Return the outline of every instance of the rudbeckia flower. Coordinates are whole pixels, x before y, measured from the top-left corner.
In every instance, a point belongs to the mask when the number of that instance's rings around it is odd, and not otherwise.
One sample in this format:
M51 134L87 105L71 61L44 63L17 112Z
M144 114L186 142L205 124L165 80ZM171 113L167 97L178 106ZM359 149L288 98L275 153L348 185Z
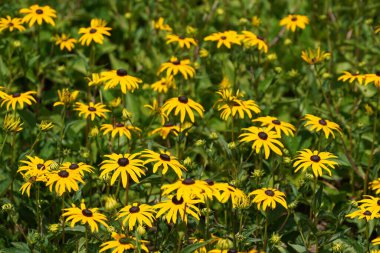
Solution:
M161 78L161 80L154 82L156 83L151 84L151 88L155 91L159 93L167 93L169 89L170 88L175 87L175 85L174 80L172 75L169 76Z
M80 102L77 102L76 105L77 107L73 110L79 111L79 116L84 115L85 120L86 119L90 117L92 122L95 118L96 117L107 118L106 114L105 113L110 111L107 109L105 109L105 105L98 103L94 104L93 102L90 102L89 105L84 104Z
M296 28L305 29L306 26L309 22L309 20L307 16L301 15L297 15L291 14L281 20L280 22L280 26L285 26L287 30L292 30L290 31L295 32Z
M92 19L90 25L90 27L84 28L80 28L79 32L77 33L82 34L84 34L80 37L79 42L83 45L89 46L92 41L99 44L103 44L104 39L104 35L109 36L111 35L109 31L113 29L105 25L107 24L104 20L100 19Z
M187 171L187 170L184 166L180 164L176 157L172 156L169 151L162 151L159 153L149 150L144 150L142 156L140 157L148 159L144 161L144 165L150 163L154 163L153 168L153 173L156 173L159 168L162 169L162 173L164 176L167 172L169 168L175 172L179 178L182 178L182 171Z
M111 124L102 124L100 130L103 131L103 135L111 134L112 139L113 138L117 135L120 137L125 136L129 139L131 139L131 131L140 132L142 130L134 126L128 124L117 122L119 123Z
M64 192L78 191L79 187L77 182L84 184L84 182L81 175L80 174L75 172L69 171L63 169L63 170L58 171L47 174L47 177L48 181L46 182L46 186L49 186L49 190L52 191L53 187L54 183L55 184L54 191L60 196L62 196Z
M65 88L67 89L58 90L58 95L59 101L54 103L53 106L61 106L68 105L74 102L77 98L79 94L79 91L75 90L73 91L69 91L69 89Z
M62 35L56 35L54 38L56 42L55 44L59 46L62 51L66 49L67 51L71 52L75 46L75 45L77 42L77 40L73 38L71 38L65 34L60 34Z
M79 175L84 176L84 172L92 173L94 168L90 165L86 164L82 162L77 163L73 162L64 162L60 167L61 170L67 170L65 171L81 174Z
M166 101L162 107L162 111L167 115L168 115L174 110L174 114L176 117L179 113L180 115L180 119L181 123L183 123L185 119L186 113L190 119L190 120L193 124L195 120L193 109L194 110L199 114L199 116L203 118L203 115L204 109L202 106L186 96L180 96L177 98L172 98Z
M189 178L185 178L187 179L180 179L176 182L172 184L167 184L162 186L161 189L163 190L162 195L165 196L173 194L176 190L176 195L177 199L179 199L184 198L187 202L187 200L196 198L203 199L203 194L207 195L207 198L211 199L213 195L212 196L212 191L207 185L207 183L201 180L196 180Z
M329 58L331 55L331 53L322 51L322 53L319 47L318 48L316 51L314 51L310 49L307 51L302 51L301 56L302 59L306 62L311 65L314 65L319 63L325 60L325 59L329 59Z
M268 46L263 37L255 34L249 31L242 31L243 35L243 39L242 40L245 45L252 47L257 46L259 50L260 50L266 53L268 52Z
M163 140L165 140L170 133L173 133L176 137L180 131L180 130L179 126L174 124L170 122L163 124L162 126L154 130L150 133L152 135L157 133L161 133L160 134Z
M241 44L241 42L242 36L238 35L236 31L227 31L223 32L220 32L214 33L204 38L205 41L217 41L217 48L219 48L223 45L228 48L230 49L232 44L242 45Z
M364 195L365 198L361 200L358 201L360 207L365 208L365 209L370 211L371 213L375 213L380 215L380 199L379 197L375 197L368 195Z
M24 8L20 10L20 13L26 14L23 19L23 23L29 23L29 27L34 26L32 25L36 22L40 25L41 25L43 21L54 26L55 26L55 22L54 22L53 18L56 18L56 11L49 6L45 6L33 5L28 8Z
M9 16L5 17L7 18L1 18L0 21L0 31L2 31L6 29L9 29L10 33L11 32L16 29L19 31L25 31L25 29L23 25L21 24L23 23L21 18L12 18Z
M174 75L174 76L178 74L179 73L181 73L183 77L187 80L189 77L193 77L195 74L195 69L189 65L191 63L189 59L180 60L176 57L172 57L169 61L162 64L161 65L157 73L161 73L166 70L166 74L167 76Z
M353 219L355 218L362 219L366 219L367 222L374 219L380 218L380 214L378 213L371 212L371 211L363 207L359 206L359 209L351 213L346 215L346 217Z
M154 219L154 215L155 211L153 207L149 205L145 204L142 204L135 203L126 206L120 210L117 219L124 218L122 222L122 223L124 227L127 223L128 224L129 230L133 230L136 224L139 225L147 225L148 227L152 227L152 223Z
M142 83L142 80L136 77L129 75L127 71L124 69L116 69L118 70L114 70L103 72L99 75L101 75L100 82L104 82L105 84L104 88L106 90L114 88L118 85L120 86L122 93L126 94L128 90L129 91L133 92L134 90L139 88L139 83Z
M153 25L154 29L159 30L161 30L171 32L172 30L172 29L169 25L165 24L164 23L164 18L160 17L157 21L153 21Z
M31 177L35 176L36 177L42 176L44 177L49 173L50 173L51 168L49 167L55 162L52 160L48 160L46 161L36 156L30 156L26 155L27 160L22 160L19 162L25 165L20 166L17 172L25 172L25 176Z
M264 128L260 128L252 126L253 127L245 128L242 129L248 131L248 133L244 133L239 136L240 140L240 142L253 142L252 145L252 149L254 149L256 153L260 152L262 148L264 149L265 157L265 159L268 159L271 150L277 154L281 156L282 156L282 151L279 149L284 147L284 145L278 140L281 136L279 135L274 131Z
M370 184L370 189L374 190L376 194L379 194L380 192L380 178L377 179L371 182L370 182L369 186Z
M249 196L254 196L254 198L251 203L256 203L258 209L262 208L265 212L268 207L272 209L276 209L276 203L278 203L284 207L286 209L288 208L287 205L285 198L285 194L282 192L276 189L272 188L264 188L256 190L255 190L250 193Z
M175 34L169 34L171 35L167 35L166 40L167 38L167 44L173 43L175 42L179 44L180 48L184 48L185 47L189 49L191 45L192 45L196 46L197 44L194 38L187 38L183 36L173 35Z
M335 137L334 132L332 131L336 131L341 134L342 134L341 129L339 125L333 122L326 119L315 116L310 114L306 114L304 118L307 121L304 126L308 128L310 131L314 131L318 132L322 130L325 134L326 139L328 139L329 135L331 134L334 139Z
M111 236L114 240L109 241L105 242L100 245L101 248L99 252L104 252L112 249L112 253L122 253L127 252L131 250L136 250L137 248L136 242L136 238L132 237L128 237L124 234L119 234L115 232L113 232ZM140 240L139 241L141 249L142 250L146 252L150 252L149 251L145 244L148 241Z
M81 202L80 208L76 207L73 203L71 208L65 208L64 211L63 217L67 217L66 222L72 221L70 227L74 227L76 223L81 222L82 225L88 224L90 227L92 232L97 232L98 230L98 222L106 227L108 227L107 223L107 219L105 215L99 213L98 208L87 208L83 201Z
M292 135L290 136L294 136L295 128L292 124L282 121L281 122L278 118L270 116L267 116L263 117L259 117L251 121L254 122L260 122L262 127L266 127L269 131L269 129L274 129L280 137L283 132L286 136Z
M357 73L352 74L352 73L345 71L343 71L343 73L338 79L338 81L342 81L344 82L348 81L350 83L354 82L355 80L358 81L359 84L363 84L364 79L365 81L366 76L361 74Z
M22 128L23 123L18 115L6 114L8 115L5 115L2 128L7 133L11 132L15 133L20 131L24 128Z
M24 93L14 93L10 95L7 94L3 99L3 100L1 104L2 107L5 103L6 105L6 107L8 111L11 106L13 110L16 110L18 104L20 109L22 109L24 108L24 104L31 105L32 103L36 103L36 99L32 95L37 93L34 91L28 91Z
M153 117L155 116L159 116L161 119L161 124L166 124L164 123L168 120L168 116L163 112L162 107L160 107L156 99L154 99L152 105L146 104L148 105L144 105L144 107L150 110Z
M331 176L331 170L329 169L335 169L335 166L339 164L331 159L334 159L338 157L328 152L311 151L310 149L304 149L304 150L297 152L299 153L295 160L297 160L293 165L294 169L296 167L295 172L297 172L302 169L304 171L309 168L311 167L312 170L315 177L318 177L323 175L323 170L326 170L329 175Z
M368 74L364 75L365 82L365 86L366 85L370 83L373 82L376 87L379 88L380 88L380 71L375 72L377 73L372 74Z

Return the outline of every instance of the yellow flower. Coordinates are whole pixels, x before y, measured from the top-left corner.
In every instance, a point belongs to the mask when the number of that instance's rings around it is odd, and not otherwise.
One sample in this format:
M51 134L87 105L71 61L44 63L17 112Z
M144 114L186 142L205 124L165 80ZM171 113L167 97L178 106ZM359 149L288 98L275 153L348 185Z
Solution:
M187 38L185 37L172 34L168 35L167 34L166 40L167 38L167 42L165 43L169 44L175 42L176 42L179 44L180 48L184 48L185 47L189 49L191 45L197 46L197 44L194 38Z
M89 105L84 104L80 102L77 102L76 105L77 107L73 110L79 111L79 116L84 115L85 120L86 118L90 117L92 122L94 120L96 116L99 117L103 118L107 118L107 117L105 113L110 111L107 109L105 109L105 105L98 103L94 104L93 102L90 102Z
M378 237L374 239L371 241L373 245L380 245L380 238L378 235Z
M36 21L39 25L41 25L43 21L54 26L55 26L55 22L54 22L53 18L56 18L56 11L49 6L45 6L33 5L28 8L21 8L20 13L26 14L23 19L22 22L29 23L29 27L33 26Z
M163 112L161 107L158 104L157 100L155 99L154 98L152 105L146 104L148 105L144 105L144 107L150 110L153 116L154 115L160 116L161 120L161 124L164 124L167 119L168 121L168 116Z
M205 58L208 57L209 53L206 49L202 48L201 50L200 48L199 55L201 58Z
M379 88L380 88L380 71L375 72L377 73L371 74L365 74L364 77L365 81L365 85L369 84L369 83L373 82L376 87Z
M110 211L111 211L118 207L119 205L118 201L117 200L114 196L107 196L105 197L104 198L105 202L104 207L105 205L105 210Z
M114 240L109 241L105 242L100 245L101 248L99 252L102 252L113 249L112 253L118 253L131 252L131 250L137 250L136 242L136 238L132 237L128 237L124 234L119 234L115 232L112 232L112 235L111 235ZM144 243L147 243L147 241L141 240L139 240L139 243L142 250L146 252L150 252Z
M310 131L314 131L318 132L322 130L325 134L327 140L330 134L335 138L335 136L333 130L337 131L338 133L342 134L341 129L339 125L333 122L326 119L315 116L310 114L306 114L304 118L307 122L304 126L308 128Z
M259 153L263 147L264 150L265 156L265 159L268 159L271 150L277 154L281 156L282 156L282 151L279 149L284 147L283 144L277 139L280 139L280 135L279 135L274 131L264 128L260 128L253 126L252 126L248 128L243 128L243 130L247 130L248 132L249 133L244 133L239 136L240 140L240 142L253 142L252 145L252 149L255 149L255 153Z
M142 83L142 80L136 77L129 75L127 71L124 69L116 69L118 70L114 70L103 72L101 74L101 79L98 81L106 83L105 84L105 90L111 89L117 87L115 86L120 85L122 93L126 94L127 90L133 92L134 90L139 88L139 83Z
M251 22L254 27L256 27L260 26L261 22L260 18L256 16L254 16L253 18L252 16Z
M122 123L118 122L120 123L110 124L102 124L100 130L103 131L103 135L105 135L111 133L112 138L113 138L117 135L120 137L125 136L129 139L131 139L131 131L137 131L141 132L141 129L131 125Z
M172 223L176 224L178 218L187 223L188 219L188 214L198 220L200 220L199 215L200 217L200 211L196 204L200 203L200 200L189 199L185 200L182 198L178 198L175 196L168 196L169 199L161 202L155 205L154 208L158 210L156 217L157 218L164 215L166 219L167 223L174 222Z
M126 188L129 182L130 177L134 182L138 183L140 176L145 175L143 161L136 158L141 153L129 154L116 154L114 153L109 155L104 156L110 159L102 161L100 169L102 171L99 177L103 177L107 174L113 171L113 173L110 184L113 185L118 177L121 176L122 182L123 187Z
M110 106L115 108L118 107L121 103L121 99L122 98L118 97L114 99L110 102L109 106L110 104Z
M159 30L161 30L171 32L172 30L172 29L169 25L165 24L164 23L164 18L160 17L157 21L153 21L153 25L154 29Z
M92 232L97 232L98 230L98 222L106 227L108 227L107 222L106 224L107 220L106 216L98 212L98 208L86 208L86 206L83 201L81 202L80 208L76 207L73 203L71 208L65 208L64 211L63 217L67 217L66 222L72 221L70 227L74 227L76 223L81 222L81 224L88 224L90 227Z
M205 181L199 180L194 180L190 178L185 178L187 179L180 179L175 182L176 183L163 185L161 188L163 190L162 195L165 196L170 195L168 194L173 194L174 191L176 191L176 198L179 199L183 198L185 201L196 198L203 199L204 199L204 195L206 195L208 199L212 199L213 194L211 189L210 189Z
M370 189L374 190L376 194L379 194L380 192L380 178L379 178L371 182L370 183Z
M56 35L54 38L56 42L55 44L60 46L60 50L64 51L63 50L65 49L70 52L71 52L74 47L75 47L75 43L77 43L77 40L73 38L71 38L65 34L60 34L62 35Z
M26 180L26 182L20 187L19 192L20 190L22 195L26 193L28 197L30 197L30 193L31 187L36 181L43 181L41 177L31 176L33 177L26 178L28 177L24 177Z
M170 133L173 133L176 137L180 131L180 130L179 126L174 124L170 122L163 124L162 127L160 127L154 130L150 133L152 135L158 133L160 133L161 137L162 137L164 141Z
M77 163L73 162L65 162L61 165L60 170L67 170L65 171L81 174L79 175L84 176L84 172L87 172L92 173L93 171L93 167L82 162Z
M23 121L22 123L21 120L19 116L10 114L8 114L4 117L3 126L3 130L6 132L18 132L22 130L24 128L20 127L23 125Z
M136 224L139 225L147 225L148 227L152 227L152 223L154 219L154 215L155 211L154 208L149 205L145 204L142 204L135 203L126 206L120 210L118 215L116 219L119 219L125 217L122 222L123 227L124 226L128 223L129 230L133 230Z
M159 93L167 93L170 87L175 87L175 85L174 80L172 75L169 75L169 76L161 78L161 80L157 81L151 85L151 88L155 91Z
M280 22L280 26L285 26L287 30L292 30L290 31L295 32L296 28L305 29L306 26L309 22L309 20L307 16L301 15L297 15L291 14L281 20Z
M109 36L111 35L109 31L113 29L109 27L106 27L106 23L104 20L98 19L92 19L90 25L90 27L84 28L80 28L79 32L77 33L82 34L84 34L80 37L79 42L83 45L89 46L92 41L99 44L103 44L104 39L104 35Z
M76 100L79 93L80 92L76 90L71 92L69 89L61 89L63 90L58 90L58 95L59 101L54 103L53 106L58 106L62 105L62 106L71 104L73 102Z
M154 163L153 168L153 173L156 173L158 169L162 167L162 174L165 175L170 167L175 172L179 178L182 178L182 171L187 171L187 169L182 165L178 162L178 160L167 151L162 151L159 153L149 150L144 150L143 153L142 158L147 158L147 160L145 160L144 165L148 163Z
M54 124L53 123L49 121L44 120L39 124L39 128L41 132L42 131L44 132L49 130L54 127Z
M243 37L242 41L247 45L251 47L256 46L257 46L259 50L261 50L266 53L268 52L268 46L263 37L255 34L249 31L242 31L243 35Z
M24 31L25 29L23 25L21 24L23 23L21 18L12 18L9 16L5 17L7 18L1 18L0 21L0 31L2 31L6 29L9 29L10 33L11 32L16 29L20 31Z
M2 102L1 105L2 107L5 103L6 105L6 107L8 111L10 106L14 110L16 110L17 106L17 102L19 104L19 108L22 109L24 108L24 104L31 105L32 103L36 103L36 99L32 95L37 93L34 91L28 91L24 93L13 93L12 95L8 95L8 94L4 97Z
M364 195L365 198L359 201L358 202L361 208L366 208L364 209L368 210L372 213L379 214L380 216L380 198L371 196L369 195Z
M360 206L358 210L354 211L351 213L346 215L346 217L353 219L355 218L362 219L366 219L367 222L376 218L380 218L380 214L378 213L374 213L369 210L365 208Z
M91 78L89 77L85 78L88 80L88 86L94 86L92 85L96 86L102 84L102 82L101 77L99 73L92 73Z
M294 136L295 128L292 124L282 121L281 122L278 118L269 116L264 116L266 117L259 117L251 121L254 122L260 122L262 127L266 127L269 131L269 129L274 129L280 137L283 132L286 136L292 135L290 136Z
M331 176L331 172L330 168L335 170L335 166L339 164L338 163L330 159L334 159L338 157L328 152L311 151L310 149L305 149L297 152L299 153L295 160L297 160L293 165L294 169L296 167L295 172L297 172L302 169L304 171L309 168L311 167L313 171L314 177L318 177L323 175L322 169L327 171L330 176Z
M80 182L84 185L84 182L80 174L78 173L73 172L65 170L60 170L60 171L48 173L47 176L48 181L46 182L46 186L49 186L49 190L52 191L53 187L54 183L55 185L54 191L60 196L62 196L64 192L78 191L79 189L78 182Z
M25 176L29 177L33 177L34 176L38 178L39 177L45 178L45 176L49 173L50 173L51 168L49 167L55 162L51 160L44 161L43 159L42 159L36 156L32 157L27 155L26 158L29 160L23 160L19 161L25 165L20 166L17 172L25 172Z
M169 115L175 108L174 114L176 117L179 113L180 115L180 119L181 123L183 123L185 119L186 113L190 119L190 120L193 124L195 120L193 109L194 110L198 113L201 118L203 118L203 116L204 108L200 104L185 96L180 96L177 98L175 97L170 99L166 101L162 107L162 111L167 115Z
M253 200L252 199L252 203L256 203L259 210L262 206L262 208L265 212L268 206L269 207L274 210L276 207L276 203L278 203L284 207L286 210L287 208L287 204L285 198L285 194L282 192L276 189L272 188L260 188L262 189L255 190L250 193L249 196L255 196Z
M355 82L353 81L357 80L359 84L363 84L363 82L365 79L365 75L362 75L358 73L353 74L349 73L351 72L343 71L343 73L338 79L338 81L342 81L344 82L348 81L350 83Z
M223 45L228 48L230 49L232 44L242 45L241 44L241 38L243 38L239 35L238 35L236 31L226 31L224 32L220 32L214 33L204 38L205 41L217 41L217 48L219 48Z
M301 52L301 58L306 62L311 65L314 65L319 63L325 60L325 59L329 59L329 58L331 55L331 53L322 51L322 53L319 47L318 48L316 51L309 49L308 52L306 50Z
M179 61L177 57L171 57L170 61L166 62L162 64L161 65L157 73L161 73L166 70L167 77L173 74L174 76L178 74L179 73L187 80L189 77L193 77L195 74L195 69L189 65L191 63L189 59L180 60Z

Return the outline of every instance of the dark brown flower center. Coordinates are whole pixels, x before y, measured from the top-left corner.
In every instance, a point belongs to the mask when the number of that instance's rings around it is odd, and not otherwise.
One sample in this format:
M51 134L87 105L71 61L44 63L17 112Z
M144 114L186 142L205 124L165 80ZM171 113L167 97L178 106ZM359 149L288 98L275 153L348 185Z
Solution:
M312 155L310 158L310 160L317 163L318 162L321 160L320 156L316 155Z
M378 204L380 207L380 200L378 200L377 202L377 206Z
M228 38L225 36L221 36L222 41L223 40L226 40Z
M163 86L166 85L166 82L161 82L162 87Z
M118 127L124 127L124 124L122 123L116 123L115 126Z
M82 209L82 214L87 217L92 217L93 215L92 211L88 209L84 209L83 211Z
M8 24L9 28L10 27L14 26L14 23L10 22Z
M126 158L119 158L117 164L118 162L119 166L125 167L126 166L129 164L129 160Z
M276 125L280 125L282 123L280 121L276 119L277 120L272 120L272 123Z
M170 62L175 65L180 65L180 60L177 59L177 60Z
M182 197L178 200L176 196L175 195L172 199L172 203L174 203L176 205L181 205L184 201L184 199Z
M160 154L160 159L164 161L170 161L171 159L169 155L165 154Z
M11 96L14 98L20 97L22 95L19 93L15 93Z
M177 37L181 40L185 39L185 37L181 35L182 36Z
M179 96L178 99L179 102L186 104L188 103L188 98L185 96Z
M371 212L367 210L367 211L364 212L363 215L370 216L372 213Z
M165 127L173 127L174 125L174 123L169 122L167 123L166 123L162 126Z
M38 9L35 11L37 15L38 13L39 15L43 14L43 10L42 9Z
M35 180L38 178L35 176L33 176L29 178L28 181L32 183L36 181Z
M124 69L118 69L116 72L118 76L126 76L128 74L126 70Z
M291 20L292 21L294 22L297 21L297 17L292 17Z
M89 106L88 108L88 112L89 111L93 112L97 110L95 109L97 108Z
M257 39L264 41L264 37L263 37L259 35L255 36L257 37Z
M45 169L45 165L43 164L37 164L37 168L40 170L44 170Z
M186 178L186 179L182 181L182 184L186 185L190 185L195 184L195 181L194 180L190 178Z
M265 190L265 194L268 196L273 197L275 194L273 191L268 189L269 190Z
M239 252L235 249L230 249L226 252L229 253L237 253Z
M210 179L206 179L205 182L210 186L214 185L214 181Z
M96 33L97 31L97 29L93 28L91 28L89 32L92 34Z
M72 163L69 167L69 169L74 170L79 168L79 165L75 163Z
M138 213L140 210L141 209L137 206L132 206L129 210L130 213Z
M232 102L232 106L238 107L236 106L241 106L241 104L236 101L234 101Z
M130 243L130 240L129 239L124 237L125 238L120 238L118 241L120 244L125 245Z
M62 171L58 172L58 175L62 178L66 178L70 175L69 174L66 170L60 170Z
M258 135L259 138L263 140L267 140L268 136L268 134L264 132L259 132Z
M380 71L377 71L375 72L376 76L380 76Z
M321 119L317 122L321 125L326 126L327 124L326 120L325 119Z

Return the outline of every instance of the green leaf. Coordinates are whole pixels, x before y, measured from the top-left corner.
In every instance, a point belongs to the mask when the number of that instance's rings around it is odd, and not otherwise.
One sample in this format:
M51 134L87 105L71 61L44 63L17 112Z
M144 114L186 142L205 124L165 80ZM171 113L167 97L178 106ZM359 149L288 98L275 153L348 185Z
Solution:
M295 244L288 243L289 247L290 245L295 251L296 249L296 252L302 253L307 252L307 250L304 246Z
M201 243L196 243L188 246L182 250L182 253L192 253L196 250L207 245L207 244L211 242L211 240L206 241Z

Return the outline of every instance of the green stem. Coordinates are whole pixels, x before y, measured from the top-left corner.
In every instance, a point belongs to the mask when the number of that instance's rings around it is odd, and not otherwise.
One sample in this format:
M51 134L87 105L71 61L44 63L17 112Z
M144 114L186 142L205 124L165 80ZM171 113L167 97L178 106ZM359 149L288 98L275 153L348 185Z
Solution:
M4 137L4 138L1 148L0 153L0 157L2 155L5 144L8 136L8 133L6 133Z
M263 248L265 252L267 250L268 236L268 228L269 216L268 218L269 214L269 211L265 211L265 222L264 233L264 237L263 242L264 240L264 244Z
M85 233L86 247L86 253L89 253L88 242L88 225L84 226L86 227Z

